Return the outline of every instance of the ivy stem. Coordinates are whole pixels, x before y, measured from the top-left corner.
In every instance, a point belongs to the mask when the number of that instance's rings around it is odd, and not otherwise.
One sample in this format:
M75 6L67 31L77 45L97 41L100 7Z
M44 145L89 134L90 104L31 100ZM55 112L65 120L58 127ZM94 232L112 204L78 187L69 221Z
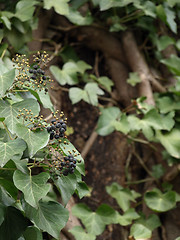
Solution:
M3 122L2 122L6 131L7 132L9 137L10 137L11 140L13 140L12 136L11 136L10 132L7 127L5 123Z
M148 179L143 179L135 181L129 181L125 182L125 184L130 185L142 183L150 181L153 181L155 179L153 178L146 178Z
M28 92L28 90L13 90L13 92Z
M0 170L7 170L12 171L17 169L15 168L4 168L0 167Z

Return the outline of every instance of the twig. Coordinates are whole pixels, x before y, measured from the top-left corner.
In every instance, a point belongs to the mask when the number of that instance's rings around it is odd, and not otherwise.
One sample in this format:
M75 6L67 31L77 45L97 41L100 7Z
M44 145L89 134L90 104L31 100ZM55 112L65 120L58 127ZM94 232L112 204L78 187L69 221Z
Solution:
M95 127L88 140L87 140L85 145L81 153L82 157L85 158L86 157L88 153L95 141L98 135L96 131L95 132L96 127Z

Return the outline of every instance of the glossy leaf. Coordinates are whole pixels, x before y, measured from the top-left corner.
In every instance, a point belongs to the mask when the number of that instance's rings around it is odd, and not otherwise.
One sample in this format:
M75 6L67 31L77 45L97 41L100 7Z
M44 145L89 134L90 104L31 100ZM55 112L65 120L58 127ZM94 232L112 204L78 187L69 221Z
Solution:
M161 51L168 47L169 45L174 44L175 44L175 40L172 38L166 35L162 36L157 40L157 47L159 51Z
M5 119L4 121L8 128L12 133L16 133L16 124L19 123L23 123L23 119L22 118L18 119L17 116L19 114L19 110L21 110L24 108L28 109L28 110L32 109L31 110L34 115L38 115L40 110L39 104L38 104L36 100L32 99L25 99L25 100L12 104L11 104L7 101L0 100L0 115L1 117L5 117ZM28 124L28 121L27 122Z
M76 188L76 176L74 174L70 174L72 175L58 177L58 178L55 182L56 187L57 187L61 194L62 200L64 205L66 205L69 200L73 194Z
M122 226L126 226L131 224L133 220L135 220L141 217L140 216L140 215L136 213L135 209L133 208L128 209L123 215L118 214L120 215L117 216L117 223L118 223Z
M77 194L78 192L78 196L80 199L89 194L89 189L85 182L81 181L79 182L77 182L76 188Z
M4 97L5 94L8 89L9 89L13 82L15 77L15 69L13 69L9 71L2 74L0 74L0 98Z
M114 84L112 80L105 76L103 76L98 78L97 79L98 83L104 87L107 91L111 92L112 86L114 86Z
M103 221L102 217L98 214L96 212L92 212L91 209L84 204L76 204L72 209L72 214L81 219L82 223L84 224L86 228L88 233L95 235L99 235L100 234L104 231L105 227L106 224Z
M47 181L49 178L50 177L48 173L44 173L44 172L34 176L29 175L25 174L18 170L16 170L14 174L13 179L15 186L24 193L24 197L27 203L29 203L32 207L37 208L39 200L46 196L48 192L50 189L50 184L47 184Z
M44 8L48 10L52 8L53 6L54 8L54 9L56 12L57 13L61 15L65 15L69 13L69 9L68 4L69 0L44 0Z
M6 208L4 216L4 220L1 226L0 227L0 235L1 239L10 239L15 240L19 238L22 234L28 225L28 221L23 215L20 211L15 208L10 206Z
M19 154L21 153L21 155L26 148L26 143L21 139L16 139L5 143L4 142L0 142L0 166L3 167L14 155Z
M18 2L16 6L16 12L14 16L20 19L22 22L27 21L31 19L32 19L35 8L35 6L34 5L38 2L31 0L22 0Z
M69 232L71 232L73 234L76 240L95 240L96 238L96 236L90 233L86 233L82 227L80 226L76 226L69 230Z
M21 138L27 143L29 155L30 157L34 156L36 152L46 146L49 140L49 135L46 129L42 131L35 132L31 131L28 127L25 127L25 126L21 124L17 124L16 127L16 131L17 135Z
M114 199L115 198L117 202L122 209L123 211L127 211L130 207L130 203L131 201L136 202L135 199L141 195L132 191L127 188L124 188L117 183L113 182L110 186L106 186L106 190L110 196L111 195Z
M40 200L38 209L33 208L29 205L26 204L26 206L25 211L27 216L35 223L38 228L42 230L47 232L54 237L54 238L59 239L59 235L61 230L66 224L66 223L68 220L68 210L66 209L60 204L56 202L51 201L49 202L43 202L41 201Z
M180 63L180 58L172 54L168 59L162 59L161 62L167 66L171 71L172 73L177 75L180 76L180 71L179 67Z
M131 86L135 87L133 86L137 86L135 85L141 82L141 80L137 72L132 72L130 73L129 74L129 78L127 80L127 84L128 82Z
M41 231L37 228L33 226L30 226L30 228L29 226L23 234L25 240L33 240L31 239L36 240L43 240Z
M130 230L130 235L134 237L136 239L147 239L151 238L152 234L152 231L161 225L160 221L158 216L153 214L148 217L148 219L141 218L141 219L136 221L132 226Z
M176 205L176 193L173 191L169 191L163 194L159 189L155 189L153 190L145 193L144 199L146 203L149 208L155 211L161 212L165 212L175 207Z
M101 114L98 121L97 131L99 135L104 136L105 136L111 133L115 130L114 123L115 120L119 117L120 117L120 112L119 108L115 107L108 107L110 108L102 109L101 110Z

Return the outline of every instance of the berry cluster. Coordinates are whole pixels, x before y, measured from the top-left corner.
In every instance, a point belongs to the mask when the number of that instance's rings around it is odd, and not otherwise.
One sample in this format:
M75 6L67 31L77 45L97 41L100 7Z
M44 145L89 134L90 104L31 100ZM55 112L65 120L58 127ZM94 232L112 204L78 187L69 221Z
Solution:
M27 87L31 87L40 91L44 89L45 93L49 90L48 89L47 87L50 82L54 82L47 76L45 76L45 72L43 69L47 66L47 62L50 60L47 53L45 51L41 54L38 50L37 55L33 55L34 60L33 58L34 65L30 68L29 59L24 55L20 55L16 54L16 58L13 58L14 65L19 72L14 82L13 86L11 90L12 92L16 89L23 89Z
M50 134L50 140L62 138L66 137L65 136L65 132L67 128L66 121L66 119L63 119L64 114L63 113L62 111L60 115L59 116L58 118L57 115L59 111L55 111L57 112L55 113L52 112L54 118L51 122L50 126L47 127L48 134L49 132Z
M52 161L51 160L50 169L51 172L57 174L55 175L59 175L64 174L62 175L67 176L69 174L73 174L75 170L77 161L77 159L75 159L73 155L67 155L69 156L65 156L61 158L59 157Z
M18 115L15 117L18 119L23 118L21 119L24 119L22 120L27 122L27 127L28 125L30 129L33 130L33 131L37 129L37 128L41 130L41 131L47 127L47 124L45 119L44 121L43 115L38 116L34 116L34 115L30 108L29 110L25 108L17 110L19 111Z

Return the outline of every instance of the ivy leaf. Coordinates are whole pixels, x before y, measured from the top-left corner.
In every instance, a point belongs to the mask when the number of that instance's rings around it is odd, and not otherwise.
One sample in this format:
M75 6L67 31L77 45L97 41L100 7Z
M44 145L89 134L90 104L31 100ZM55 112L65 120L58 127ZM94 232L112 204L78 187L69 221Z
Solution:
M80 226L76 226L69 230L69 232L71 232L73 234L76 240L95 240L96 238L96 236L90 233L86 233L82 227Z
M79 198L81 199L82 198L88 194L89 194L89 189L85 182L81 181L79 182L77 182L76 186L76 190Z
M4 97L5 94L8 89L9 89L13 82L15 77L15 69L13 69L9 71L2 74L0 74L0 98Z
M84 91L86 91L88 98L83 100L85 101L93 105L93 106L97 106L98 102L98 96L96 95L102 95L104 94L103 90L98 87L97 83L87 83L85 86Z
M180 106L178 102L167 96L163 96L165 97L161 97L157 99L157 103L159 108L161 112L162 113L166 113L170 112L174 110L180 110Z
M153 165L152 168L152 173L153 177L155 177L157 179L161 178L164 174L165 170L162 165L163 164L156 164L158 165Z
M58 177L58 178L55 182L56 187L57 187L61 194L62 200L64 205L66 205L69 200L73 194L76 188L76 176L74 174L70 174L72 175Z
M175 207L176 205L176 193L173 191L169 191L163 194L159 189L154 189L151 191L146 192L144 199L146 203L149 208L155 211L161 212L165 212Z
M127 79L127 83L128 83L132 86L134 86L132 87L136 86L136 84L141 82L141 80L137 72L133 72L129 73L129 78Z
M179 142L180 130L178 128L174 128L170 131L172 132L165 133L159 132L161 131L156 131L156 137L161 143L165 148L170 155L176 158L180 158L180 140Z
M173 9L172 9L167 6L166 7L165 5L164 10L166 14L166 19L167 23L169 26L172 32L173 31L175 33L177 33L177 25L175 21L176 15Z
M59 239L59 235L61 230L66 224L66 223L68 220L68 210L63 207L62 205L57 202L50 201L48 202L43 202L41 201L40 200L38 209L32 208L30 205L26 204L25 211L26 214L28 218L30 218L31 221L34 222L37 227L42 230L46 232L47 232L54 237L54 238Z
M87 93L83 90L77 87L72 87L71 89L70 87L69 94L69 98L71 99L72 103L72 104L76 104L78 102L82 100L84 100L88 99Z
M61 15L65 15L69 13L69 8L68 4L69 0L44 0L44 8L48 10L52 8L53 6L54 8L54 9L56 12L57 13Z
M5 142L0 142L0 166L3 167L14 155L22 153L26 148L26 143L21 139L17 139L4 143Z
M21 138L27 143L29 155L30 157L34 156L36 152L46 146L49 140L49 136L48 132L44 129L43 131L35 132L32 131L27 127L21 124L17 124L16 128L16 132L19 137Z
M157 41L157 45L158 51L162 51L163 50L167 47L172 44L175 44L175 40L172 38L166 35L165 36L161 36Z
M63 66L62 70L56 66L52 65L50 68L51 73L52 73L58 82L62 85L68 84L70 85L74 85L78 83L78 78L77 73L79 73L84 74L84 73L87 69L91 69L92 67L84 62L85 61L72 62L74 61L70 61L66 63Z
M16 12L14 16L18 18L23 22L27 21L31 19L32 19L35 8L35 6L33 6L37 3L36 1L26 0L22 0L18 2L16 6Z
M15 208L10 206L5 209L4 220L0 227L0 235L1 239L18 239L22 234L28 225L28 221L23 215L20 211Z
M99 235L104 231L105 227L106 224L103 221L101 217L98 213L90 211L92 210L84 204L76 204L72 209L72 214L81 219L82 223L84 224L86 228L88 233L95 235Z
M32 109L31 110L34 115L38 115L40 110L39 104L38 104L36 100L32 99L25 99L25 100L12 104L11 105L8 101L0 100L0 115L1 117L5 117L5 121L4 122L7 126L8 128L13 134L16 133L16 124L19 123L23 123L23 119L17 119L17 115L19 114L19 110L21 110L24 108L28 109L28 110ZM27 122L28 124L28 121Z
M44 172L34 176L29 175L25 174L18 170L16 170L14 174L13 179L15 186L24 193L24 197L27 203L29 203L32 207L37 208L39 200L46 196L50 189L50 184L47 184L47 180L50 178L49 174Z
M80 12L74 9L72 9L72 6L69 10L69 12L70 13L66 14L66 19L67 17L69 21L70 20L73 23L79 25L90 25L93 21L93 19L91 15L90 16L90 12L87 13L86 16L83 17L80 13Z
M97 214L101 217L102 221L106 224L109 224L116 223L118 214L117 211L116 211L108 205L106 204L101 204L96 211L96 215Z
M134 237L136 239L147 239L151 238L153 230L161 225L159 218L157 215L152 214L152 215L149 216L148 219L146 219L142 218L136 221L137 222L133 224L130 230L130 235Z
M162 59L161 62L162 63L166 65L171 71L172 73L177 75L180 76L180 71L179 67L180 63L180 58L172 54L170 57L171 58L166 59Z
M119 121L115 120L113 123L113 125L115 129L116 130L121 132L125 134L127 134L130 130L130 125L127 118L126 114L123 113L121 116L120 120Z
M133 3L137 0L123 0L119 1L115 0L108 1L110 0L101 0L99 4L100 4L100 10L103 11L109 9L113 7L122 7L126 6L131 3Z
M139 218L140 216L141 215L137 214L134 208L132 208L128 209L123 215L118 214L117 219L117 223L118 223L122 226L126 226L131 224L133 220L135 220Z
M15 201L7 192L4 188L0 186L0 204L1 204L7 207L8 206L10 206L14 204L15 202Z
M98 78L97 79L98 83L104 87L105 87L107 91L111 92L112 86L114 86L114 82L113 84L112 80L105 76L103 76Z
M141 195L137 193L135 195L133 191L132 191L127 188L124 188L117 183L113 182L110 186L106 186L106 190L108 194L115 198L117 202L122 209L123 211L127 211L130 207L130 203L131 201L136 202L135 199Z
M101 114L98 120L97 131L98 134L102 136L105 136L111 133L115 130L114 123L114 122L120 115L120 111L118 107L108 107L110 108L102 109L101 110Z
M36 240L43 240L41 231L37 228L33 226L30 226L30 228L29 226L23 234L25 240L33 240L31 239Z
M78 151L69 140L66 139L66 141L65 139L66 143L63 142L59 144L59 146L64 154L65 155L67 156L67 154L68 156L70 151L73 155L77 155L75 157L77 160L76 169L80 174L85 175L84 162L84 161L81 155Z

